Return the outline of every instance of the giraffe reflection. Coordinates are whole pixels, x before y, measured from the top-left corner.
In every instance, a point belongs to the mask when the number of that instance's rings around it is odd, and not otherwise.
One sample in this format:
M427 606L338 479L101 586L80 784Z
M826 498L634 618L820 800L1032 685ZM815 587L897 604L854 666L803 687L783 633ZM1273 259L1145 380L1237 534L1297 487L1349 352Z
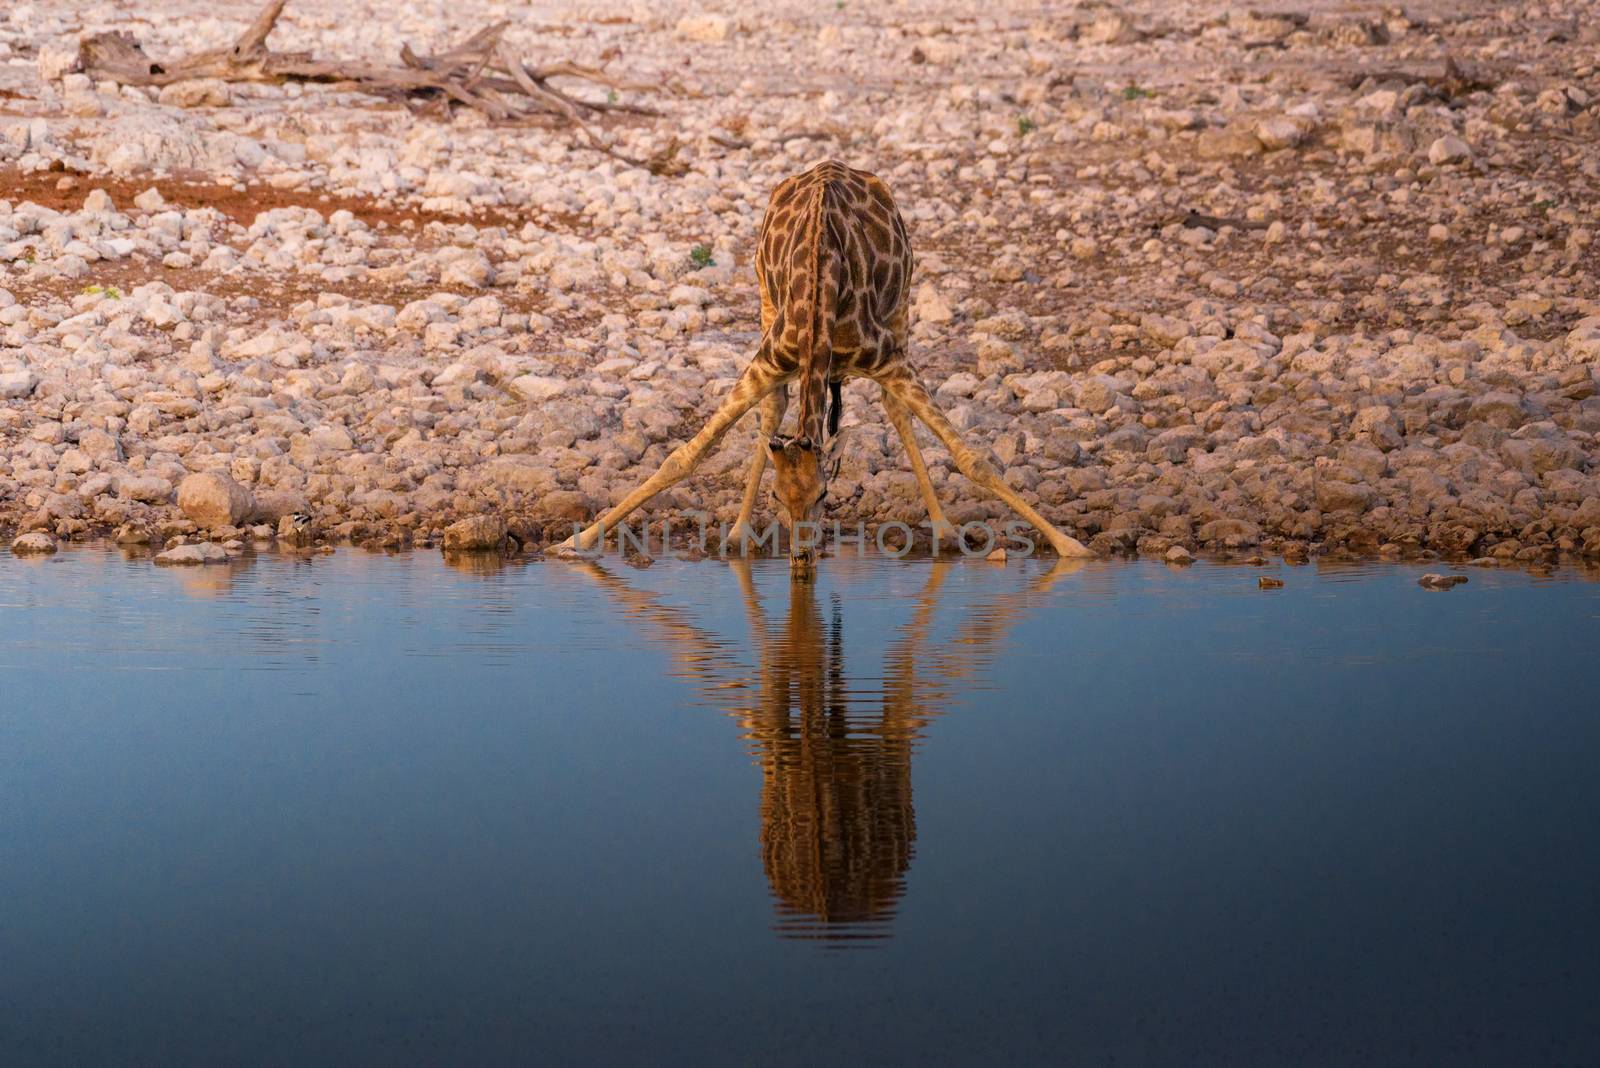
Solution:
M847 635L845 604L835 592L823 610L810 577L790 576L787 617L769 621L746 559L729 560L741 587L755 664L748 664L729 641L702 628L686 612L594 563L582 568L623 604L627 617L646 623L672 654L679 673L698 683L705 700L735 716L762 770L760 841L765 871L776 901L778 932L784 936L847 944L886 938L913 857L916 831L911 778L912 751L930 720L972 681L1009 628L1057 579L1083 566L1081 561L1064 559L1026 584L964 611L960 638L949 643L929 642L943 587L954 566L948 559L931 561L926 582L914 599L910 617L893 632L879 671L868 674L851 662L868 642Z

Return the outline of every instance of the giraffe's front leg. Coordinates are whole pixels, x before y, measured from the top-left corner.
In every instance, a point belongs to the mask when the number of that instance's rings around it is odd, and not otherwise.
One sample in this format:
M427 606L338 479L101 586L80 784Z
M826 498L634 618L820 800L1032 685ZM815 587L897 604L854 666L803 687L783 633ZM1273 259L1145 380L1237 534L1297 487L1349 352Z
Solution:
M754 448L738 518L730 536L730 543L745 550L755 537L750 522L767 460L767 441L778 432L787 407L788 391L787 386L778 386L763 399L760 410L759 436Z
M971 480L994 494L1045 535L1060 557L1092 557L1094 553L1079 541L1059 531L1004 482L988 459L965 443L958 432L933 402L927 391L908 369L883 382L884 389L898 399L918 418L923 421L946 446L958 468Z
M672 452L657 471L591 526L549 550L553 554L595 547L606 529L613 529L630 514L657 494L683 480L694 470L732 425L785 379L783 374L769 362L764 348L745 370L728 397L697 435Z
M907 453L927 510L936 545L952 541L956 535L955 527L946 520L915 437L915 427L910 411L887 386L882 386L882 402L891 423L897 432Z

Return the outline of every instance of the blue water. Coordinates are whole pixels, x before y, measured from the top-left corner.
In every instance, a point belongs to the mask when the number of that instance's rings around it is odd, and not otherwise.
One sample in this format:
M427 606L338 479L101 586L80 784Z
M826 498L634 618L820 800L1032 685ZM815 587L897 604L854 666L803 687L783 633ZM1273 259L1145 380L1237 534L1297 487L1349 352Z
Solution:
M1471 568L1469 585L1430 594L1409 566L1242 568L827 559L813 584L792 584L783 561L585 565L411 556L263 556L224 567L165 570L109 551L77 550L39 561L0 556L0 1064L1594 1064L1600 1056L1600 920L1600 587L1583 571L1546 577ZM1283 577L1284 590L1257 590L1260 573Z

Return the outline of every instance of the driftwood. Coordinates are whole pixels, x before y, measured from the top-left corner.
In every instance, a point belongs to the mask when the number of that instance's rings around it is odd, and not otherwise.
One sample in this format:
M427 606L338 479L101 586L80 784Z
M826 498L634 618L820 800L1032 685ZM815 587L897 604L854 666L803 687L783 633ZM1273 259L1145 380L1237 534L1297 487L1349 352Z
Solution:
M599 69L569 62L533 67L515 55L502 37L509 24L502 21L484 28L456 46L436 55L419 56L407 45L402 47L399 66L314 58L309 52L273 52L265 44L288 0L269 0L233 46L165 60L152 59L133 36L120 32L96 34L80 39L78 65L88 75L130 85L161 86L197 79L266 83L305 82L343 85L379 97L402 100L417 110L433 108L447 114L452 106L471 108L498 122L543 121L578 130L587 146L630 164L648 167L657 173L682 173L683 165L675 160L678 142L647 160L633 160L608 147L585 121L611 111L652 117L661 113L645 106L616 100L617 91L649 90L657 87L617 78ZM560 76L606 87L608 99L590 99L569 93L549 81Z
M1469 70L1458 63L1453 55L1446 55L1442 73L1437 75L1396 69L1363 70L1353 74L1345 81L1349 88L1358 89L1369 80L1375 83L1398 82L1407 86L1418 84L1424 85L1438 97L1447 102L1474 92L1493 91L1499 83L1479 72Z
M1191 210L1180 219L1174 220L1184 228L1203 228L1220 231L1223 227L1231 227L1237 230L1267 230L1270 224L1266 222L1235 217L1222 217ZM1160 229L1164 224L1156 224L1152 229Z

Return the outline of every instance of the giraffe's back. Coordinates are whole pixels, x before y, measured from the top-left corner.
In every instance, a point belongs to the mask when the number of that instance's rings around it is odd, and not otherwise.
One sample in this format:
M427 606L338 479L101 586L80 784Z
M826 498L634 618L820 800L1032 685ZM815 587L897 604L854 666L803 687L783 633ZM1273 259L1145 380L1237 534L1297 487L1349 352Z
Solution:
M773 192L759 235L756 268L762 300L762 325L780 367L792 368L802 359L802 317L812 313L807 262L821 263L823 276L815 290L829 306L824 311L832 363L829 376L833 381L852 375L871 375L888 362L905 339L907 298L913 264L908 232L887 186L876 176L831 159L781 182Z

